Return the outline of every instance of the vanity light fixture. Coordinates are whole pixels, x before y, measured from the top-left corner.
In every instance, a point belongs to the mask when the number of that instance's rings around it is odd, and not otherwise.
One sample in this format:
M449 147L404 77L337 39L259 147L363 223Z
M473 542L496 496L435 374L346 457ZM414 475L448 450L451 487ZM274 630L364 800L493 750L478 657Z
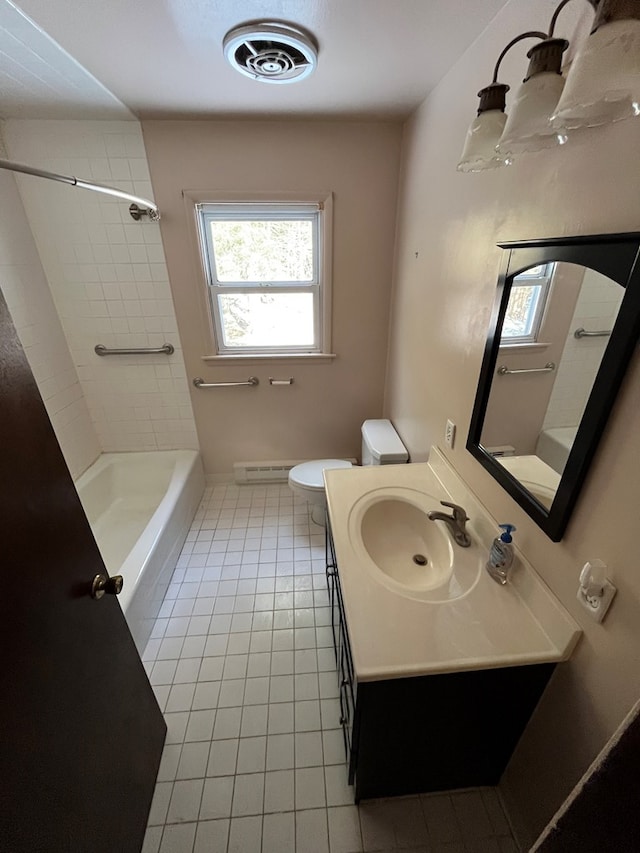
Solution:
M470 127L461 159L457 167L459 171L479 171L513 163L513 155L528 151L535 151L565 143L572 131L640 115L640 0L588 0L596 11L592 32L575 60L566 85L561 70L562 56L568 45L567 40L553 37L558 14L570 0L562 0L553 14L548 33L528 32L517 36L504 49L497 60L492 84L479 92L480 104L477 117ZM511 113L507 119L504 111L508 86L497 82L500 63L508 51L521 40L531 37L542 40L527 53L530 62L526 77L516 95Z

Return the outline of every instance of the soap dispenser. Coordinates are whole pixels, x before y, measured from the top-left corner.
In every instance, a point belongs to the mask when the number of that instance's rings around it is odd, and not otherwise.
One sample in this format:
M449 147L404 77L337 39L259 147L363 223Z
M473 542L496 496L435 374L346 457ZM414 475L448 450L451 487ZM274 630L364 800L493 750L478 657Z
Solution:
M507 583L510 570L514 559L514 555L511 532L516 530L515 526L511 524L500 524L499 526L504 532L493 540L486 566L486 570L495 581L503 585Z

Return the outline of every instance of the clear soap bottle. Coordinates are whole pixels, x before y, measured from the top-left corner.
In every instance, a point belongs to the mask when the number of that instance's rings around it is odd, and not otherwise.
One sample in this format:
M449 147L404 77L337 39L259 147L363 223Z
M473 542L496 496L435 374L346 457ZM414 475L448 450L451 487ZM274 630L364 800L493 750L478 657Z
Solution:
M502 524L498 526L503 530L502 534L494 539L490 551L488 560L486 564L486 569L490 576L497 582L503 585L507 583L509 578L509 573L513 563L514 557L511 532L516 530L515 526L511 524Z

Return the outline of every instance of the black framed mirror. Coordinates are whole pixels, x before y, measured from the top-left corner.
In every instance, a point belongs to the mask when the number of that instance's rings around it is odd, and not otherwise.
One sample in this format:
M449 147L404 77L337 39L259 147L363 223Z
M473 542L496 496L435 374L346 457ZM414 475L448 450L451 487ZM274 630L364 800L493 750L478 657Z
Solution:
M504 252L466 448L549 536L555 542L562 538L640 333L640 232L522 241L497 244Z

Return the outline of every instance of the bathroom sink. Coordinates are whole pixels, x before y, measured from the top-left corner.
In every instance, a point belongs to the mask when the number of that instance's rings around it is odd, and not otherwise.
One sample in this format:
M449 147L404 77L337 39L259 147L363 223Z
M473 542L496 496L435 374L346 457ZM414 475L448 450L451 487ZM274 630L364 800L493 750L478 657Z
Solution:
M455 544L446 526L441 522L429 520L427 513L441 505L437 497L405 488L379 489L364 495L354 506L350 516L349 527L352 544L369 566L373 577L393 591L410 598L435 601L453 600L467 593L477 580L481 566L477 546L466 549Z

